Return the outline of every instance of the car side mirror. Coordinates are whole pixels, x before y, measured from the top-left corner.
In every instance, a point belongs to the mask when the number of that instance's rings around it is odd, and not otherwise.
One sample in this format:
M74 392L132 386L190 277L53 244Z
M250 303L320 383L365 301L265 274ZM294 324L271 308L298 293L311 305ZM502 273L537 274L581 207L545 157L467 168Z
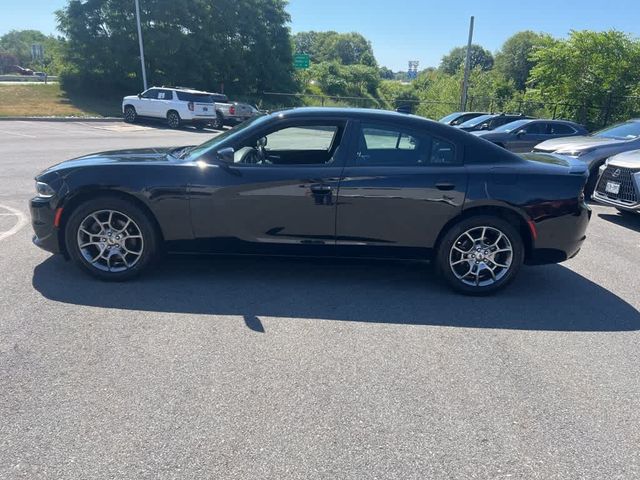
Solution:
M266 136L264 137L260 137L262 138L258 139L257 144L259 147L263 147L263 148L267 146L267 140Z
M525 135L526 135L526 131L524 130L519 130L518 132L517 130L516 136L519 138Z
M138 93L137 96L140 100L142 98L142 94L140 93Z
M480 126L481 131L482 130L488 130L489 128L489 124L487 123L485 123Z
M231 147L227 147L222 149L217 152L217 159L222 162L225 163L229 163L233 164L234 162L234 156L235 150Z

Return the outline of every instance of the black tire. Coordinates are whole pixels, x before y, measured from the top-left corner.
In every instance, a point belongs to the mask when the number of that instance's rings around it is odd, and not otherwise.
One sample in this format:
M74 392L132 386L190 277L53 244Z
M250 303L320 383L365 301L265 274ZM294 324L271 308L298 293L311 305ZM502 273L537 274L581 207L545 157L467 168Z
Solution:
M137 276L151 265L156 258L160 249L160 239L153 222L145 211L130 201L116 197L106 196L91 199L81 204L73 210L65 226L65 243L67 252L75 264L83 271L101 280L108 281L123 281L131 279ZM94 214L100 219L106 219L109 211L115 211L113 222L120 221L119 227L124 225L124 215L132 221L129 225L129 235L137 234L133 227L139 231L140 239L123 240L122 245L132 249L136 249L136 242L141 253L132 257L127 253L128 260L123 260L119 253L104 252L111 258L108 260L101 255L98 261L91 263L87 257L102 251L109 250L115 246L108 247L109 243L98 243L82 250L80 244L80 240L89 236L79 231L81 226L86 227L85 221L93 222L90 217ZM100 242L104 241L101 233L96 233L82 241ZM105 270L103 263L108 263L109 272ZM131 266L122 267L124 262L130 262ZM118 232L115 228L114 237ZM111 261L112 255L116 260ZM94 250L87 252L88 248ZM117 271L122 268L126 269Z
M216 112L216 120L211 124L212 128L218 130L222 130L224 127L224 118L220 112Z
M197 123L194 125L196 129L200 131L204 130L205 126L205 124L201 123Z
M177 111L172 110L167 113L167 122L168 126L172 129L176 129L180 128L181 124L181 120L180 116Z
M127 123L134 123L137 119L137 113L134 107L130 105L126 105L124 111L124 121Z
M495 292L503 288L511 282L518 272L524 261L524 247L522 239L516 228L507 221L499 217L488 215L479 215L460 220L447 231L440 242L436 254L436 265L439 272L451 288L461 293L469 295L487 295ZM490 237L489 243L499 237L498 232L503 234L507 238L499 241L511 248L511 252L500 252L501 246L495 246L496 253L489 252L486 262L474 265L476 261L475 254L486 254L492 247L480 247L488 249L476 253L477 246L468 239L464 233L469 231L479 232L484 241ZM463 258L462 250L453 247L462 247L461 239L468 241L474 250L469 250L469 259L456 258L455 254ZM464 277L469 274L474 275L465 281L461 279L454 272L454 268L459 269L458 274ZM490 271L489 266L493 266L497 273L490 274L498 279L487 278ZM476 282L478 270L486 281ZM488 227L487 237L483 237L482 227ZM506 268L497 267L503 263L510 266ZM455 260L459 265L454 267L450 264ZM461 273L469 267L468 274ZM463 250L471 249L469 246L464 246ZM493 282L485 285L479 283ZM477 283L471 285L467 282Z

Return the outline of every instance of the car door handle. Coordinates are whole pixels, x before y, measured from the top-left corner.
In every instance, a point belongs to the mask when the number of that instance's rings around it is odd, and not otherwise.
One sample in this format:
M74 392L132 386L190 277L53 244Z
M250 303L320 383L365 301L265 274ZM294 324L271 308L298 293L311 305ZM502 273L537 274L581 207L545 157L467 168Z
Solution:
M322 184L313 184L309 187L312 192L317 193L329 193L332 191L332 187L330 185Z
M455 187L456 186L452 183L448 182L440 182L436 183L436 188L439 188L437 189L447 191L449 190L453 190Z

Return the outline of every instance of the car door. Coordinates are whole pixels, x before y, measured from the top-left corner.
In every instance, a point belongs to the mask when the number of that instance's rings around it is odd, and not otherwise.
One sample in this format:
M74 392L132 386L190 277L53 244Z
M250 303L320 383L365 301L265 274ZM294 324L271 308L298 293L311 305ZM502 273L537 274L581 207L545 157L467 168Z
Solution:
M154 88L150 88L141 94L138 102L136 102L136 111L139 116L146 116L148 117L153 116L154 106L153 102L157 100L158 94L158 89Z
M254 131L234 142L234 162L222 165L203 165L199 178L190 188L194 234L201 248L212 251L284 254L333 254L335 249L335 233L336 203L339 183L347 153L345 147L351 134L349 122L342 120L322 119L283 121L265 128Z
M150 115L156 118L166 118L168 110L172 107L173 101L173 91L165 89L157 89L157 99L152 100L150 103L150 109L151 113Z
M363 255L424 258L434 246L438 235L445 224L461 212L467 186L467 174L463 162L463 148L449 139L440 137L427 131L375 121L364 121L354 128L353 146L339 187L336 235L338 253L348 255Z
M541 142L551 138L548 133L548 127L547 122L530 122L522 128L512 132L512 137L509 142L509 150L516 152L531 152L536 145Z

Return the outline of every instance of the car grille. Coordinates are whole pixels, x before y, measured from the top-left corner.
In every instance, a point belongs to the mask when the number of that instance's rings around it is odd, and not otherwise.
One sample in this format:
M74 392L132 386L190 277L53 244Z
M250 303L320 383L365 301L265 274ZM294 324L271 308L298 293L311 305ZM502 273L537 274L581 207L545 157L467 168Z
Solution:
M601 177L596 188L598 194L605 196L612 199L630 203L635 203L638 201L638 197L633 179L633 174L639 172L640 170L634 170L611 165L606 168ZM620 189L617 195L605 191L607 182L610 181L620 183Z

